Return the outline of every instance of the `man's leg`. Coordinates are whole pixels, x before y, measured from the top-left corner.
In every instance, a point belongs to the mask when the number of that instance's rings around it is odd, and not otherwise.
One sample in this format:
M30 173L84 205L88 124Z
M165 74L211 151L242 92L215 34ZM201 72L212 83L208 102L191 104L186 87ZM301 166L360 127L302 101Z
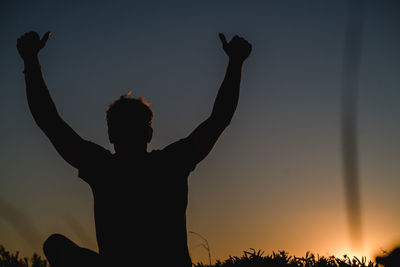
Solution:
M64 236L60 234L53 234L44 242L43 246L43 250L46 257L49 262L51 267L67 267L92 266L94 267L99 266L100 261L99 254L95 252L85 248L80 247L69 239Z

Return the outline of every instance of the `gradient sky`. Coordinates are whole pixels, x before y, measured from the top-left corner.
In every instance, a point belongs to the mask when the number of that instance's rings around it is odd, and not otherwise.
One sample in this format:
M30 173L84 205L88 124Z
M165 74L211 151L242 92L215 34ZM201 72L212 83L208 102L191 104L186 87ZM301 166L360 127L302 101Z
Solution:
M105 107L118 96L131 90L134 96L143 96L151 102L154 113L154 138L149 149L161 148L187 135L210 114L214 98L224 75L227 60L217 35L222 31L229 39L237 33L253 43L253 51L244 68L241 96L235 118L212 152L190 176L189 203L187 213L188 229L204 236L209 242L213 260L241 254L243 250L250 248L263 249L266 253L283 249L299 257L309 250L321 255L349 253L350 243L346 215L340 144L340 94L347 1L297 1L293 0L233 1L22 1L2 0L0 5L0 122L0 244L13 251L18 250L25 255L41 251L41 246L46 237L55 232L62 233L81 245L97 250L95 239L92 196L89 186L77 177L77 171L64 162L34 123L27 106L23 76L23 65L15 46L17 38L25 32L33 30L43 34L49 30L53 33L40 57L47 84L61 115L81 136L111 149L106 132ZM400 163L400 74L400 3L396 1L371 1L366 2L360 78L359 113L359 134L362 210L364 246L359 253L371 256L400 242ZM203 240L189 233L189 247L194 262L208 260L206 251L198 245ZM168 240L160 240L153 248L159 250L168 245Z

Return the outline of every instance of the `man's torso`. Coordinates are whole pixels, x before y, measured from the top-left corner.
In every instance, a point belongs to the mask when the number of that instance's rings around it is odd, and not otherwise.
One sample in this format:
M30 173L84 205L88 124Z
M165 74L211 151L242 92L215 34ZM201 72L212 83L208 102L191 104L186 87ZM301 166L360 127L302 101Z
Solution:
M132 254L155 259L166 259L182 262L182 264L189 264L190 260L187 245L186 220L185 216L187 204L188 187L187 178L191 170L179 164L173 154L162 151L154 151L135 158L124 159L115 154L104 157L92 167L85 169L80 169L79 176L90 184L94 197L96 231L100 255L108 257L115 257L119 255Z

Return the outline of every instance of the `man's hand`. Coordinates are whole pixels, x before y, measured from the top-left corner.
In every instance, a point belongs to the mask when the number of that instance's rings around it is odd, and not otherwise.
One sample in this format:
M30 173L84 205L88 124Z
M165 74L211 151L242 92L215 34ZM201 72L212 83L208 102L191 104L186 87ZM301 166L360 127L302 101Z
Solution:
M221 40L223 47L224 50L229 57L230 59L235 60L242 62L249 56L252 49L252 47L250 43L249 44L247 40L236 35L232 38L232 40L228 43L224 35L225 34L220 33L219 36Z
M37 32L28 32L21 36L17 41L17 48L20 55L24 60L30 60L35 58L38 54L41 49L43 49L50 35L50 32L46 32L41 40Z

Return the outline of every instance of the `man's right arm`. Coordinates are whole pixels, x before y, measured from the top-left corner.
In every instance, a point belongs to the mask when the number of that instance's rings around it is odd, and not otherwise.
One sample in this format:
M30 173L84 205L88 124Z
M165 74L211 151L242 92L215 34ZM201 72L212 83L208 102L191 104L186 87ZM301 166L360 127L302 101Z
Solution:
M29 107L35 121L39 127L48 137L58 152L68 163L77 168L79 168L83 166L93 150L93 143L88 142L83 139L61 118L51 97L48 89L44 80L38 58L38 53L45 45L50 33L46 33L41 40L36 32L29 32L20 37L17 42L17 48L19 53L23 59L25 68L24 70L27 96Z

